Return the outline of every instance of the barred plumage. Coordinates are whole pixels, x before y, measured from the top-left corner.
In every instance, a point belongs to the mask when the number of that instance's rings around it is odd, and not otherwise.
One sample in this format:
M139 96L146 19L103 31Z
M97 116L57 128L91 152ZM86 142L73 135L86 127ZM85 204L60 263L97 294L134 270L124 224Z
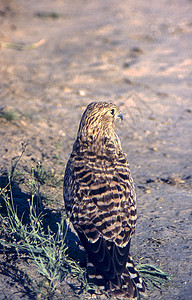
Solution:
M120 141L114 130L114 123L117 117L122 119L122 115L119 111L116 105L106 102L96 102L89 104L82 117L74 146L66 168L64 180L64 198L66 210L80 239L82 244L87 252L90 262L88 269L89 279L101 286L111 294L116 295L123 295L127 298L133 299L138 296L138 291L144 292L145 287L143 282L135 268L129 253L130 243L131 237L135 230L137 216L136 211L136 198L135 191L126 156L122 150Z

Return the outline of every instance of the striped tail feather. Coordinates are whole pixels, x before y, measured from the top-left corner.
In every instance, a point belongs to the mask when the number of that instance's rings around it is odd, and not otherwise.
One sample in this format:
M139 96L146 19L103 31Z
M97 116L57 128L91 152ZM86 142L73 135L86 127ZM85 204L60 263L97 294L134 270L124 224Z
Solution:
M132 257L129 254L128 259L126 265L126 270L131 278L134 282L137 288L139 293L145 293L146 286L143 280L140 276L134 264Z
M121 282L120 286L116 286L111 282L106 280L106 279L96 267L90 262L88 262L87 267L87 271L90 284L91 283L98 286L98 290L94 292L97 294L101 294L105 292L110 296L114 296L118 299L131 299L136 300L139 294L140 293L144 293L145 291L145 284L135 267L132 259L131 256L128 256L126 266L122 274L121 275L120 282Z
M96 292L100 294L102 291L106 290L106 286L107 282L105 278L97 268L89 261L87 264L87 271L89 282L99 287L99 290Z

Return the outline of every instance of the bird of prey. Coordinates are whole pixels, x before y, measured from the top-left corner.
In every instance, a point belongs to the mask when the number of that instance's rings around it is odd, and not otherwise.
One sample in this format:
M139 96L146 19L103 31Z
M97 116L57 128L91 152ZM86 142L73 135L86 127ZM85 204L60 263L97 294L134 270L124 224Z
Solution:
M145 285L138 273L136 269L129 253L131 237L135 230L137 216L136 209L136 198L134 186L126 156L122 149L120 141L114 129L114 124L116 119L123 119L123 115L115 104L108 102L93 102L88 105L81 119L75 143L66 167L64 179L64 199L66 211L78 235L80 240L88 255L88 276L90 280L106 291L109 295L120 296L129 299L136 299L140 292L145 292Z

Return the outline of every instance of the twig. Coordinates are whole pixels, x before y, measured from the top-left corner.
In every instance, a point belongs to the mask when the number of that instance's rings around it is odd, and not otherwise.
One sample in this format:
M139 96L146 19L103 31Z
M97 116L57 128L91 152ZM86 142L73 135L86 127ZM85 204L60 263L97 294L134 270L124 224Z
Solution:
M42 38L44 39L42 39L35 43L31 44L24 45L20 44L9 43L7 42L0 41L0 47L5 48L9 48L22 51L25 50L31 50L41 46L42 45L46 42L46 39Z

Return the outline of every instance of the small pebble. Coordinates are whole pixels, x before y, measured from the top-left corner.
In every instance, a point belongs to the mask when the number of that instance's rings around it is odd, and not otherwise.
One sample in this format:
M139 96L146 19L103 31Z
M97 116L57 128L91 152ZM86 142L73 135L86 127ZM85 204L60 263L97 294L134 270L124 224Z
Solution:
M159 150L155 147L151 147L150 150L153 151L157 152Z
M85 96L86 94L87 93L83 90L80 90L79 93L80 96Z
M160 198L155 199L159 202L162 202L165 201L161 198Z
M145 192L146 194L150 194L151 192L151 190L150 189L146 189Z

